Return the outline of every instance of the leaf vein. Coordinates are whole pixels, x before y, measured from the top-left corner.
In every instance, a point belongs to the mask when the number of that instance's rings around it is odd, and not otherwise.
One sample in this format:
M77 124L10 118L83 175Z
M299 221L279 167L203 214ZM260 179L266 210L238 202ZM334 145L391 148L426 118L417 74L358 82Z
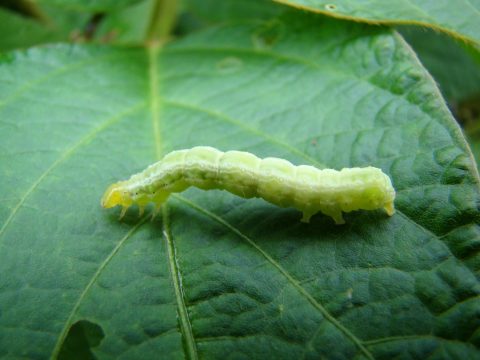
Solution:
M325 165L320 163L315 159L289 144L281 140L269 135L263 133L257 129L246 125L240 121L238 121L222 113L208 109L200 107L197 105L188 104L171 100L164 99L163 102L169 105L188 109L204 113L210 115L214 119L232 124L238 127L255 135L263 138L270 142L278 145L285 148L290 151L299 156L305 159L309 162L316 165L318 167L322 168L326 167Z
M180 270L169 224L169 212L167 204L163 204L162 215L162 219L163 235L165 239L168 259L168 263L174 290L180 324L180 331L185 341L186 349L186 356L190 359L194 360L198 359L198 355L194 338L191 324L185 303ZM154 140L156 158L160 161L162 154L160 116L161 109L160 106L160 92L158 87L159 81L157 62L160 48L157 46L147 47L149 64L148 69L148 73L150 96L150 108L152 115L152 128Z
M219 216L207 210L179 195L172 195L177 199L189 206L193 209L211 218L225 227L244 240L256 250L274 267L285 277L288 281L303 297L307 299L314 308L321 313L323 317L339 330L356 345L357 348L369 359L374 359L373 355L365 347L360 339L330 314L320 303L316 301L310 293L305 290L295 278L267 253L251 239Z
M327 71L345 79L352 79L356 81L364 83L378 90L386 92L391 96L401 99L419 109L428 119L439 120L432 118L432 115L422 108L423 103L416 103L411 99L403 94L393 92L388 89L381 86L377 83L372 81L367 77L358 76L354 73L343 71L334 66L326 66L326 64L321 64L309 59L305 59L297 56L277 53L273 52L255 50L250 48L219 47L201 46L189 47L169 49L165 50L164 53L187 52L217 52L226 53L224 52L236 53L248 55L255 55L263 57L267 57L286 62L294 63L309 67L319 71ZM442 110L444 109L447 111L446 107L442 106ZM425 71L422 75L427 76ZM413 53L411 56L415 56Z
M144 217L132 228L128 231L126 235L122 238L105 259L100 265L80 295L77 301L73 307L57 339L57 341L52 352L51 359L57 359L63 343L67 335L69 328L72 324L73 319L81 304L83 300L104 269L125 243L136 231L139 227L145 223L147 217Z
M162 211L163 233L166 243L168 259L177 305L180 321L180 329L186 343L188 359L198 360L198 355L194 338L191 324L185 302L181 277L176 250L174 245L169 223L170 219L169 212L167 204L164 204Z
M50 72L43 76L37 78L31 81L27 82L21 86L14 92L0 102L0 109L6 105L10 102L16 99L29 90L40 84L45 82L58 75L67 73L71 71L76 70L90 64L98 61L117 57L118 53L114 55L108 54L107 55L91 58L73 63L60 67L55 70Z
M129 115L142 108L146 103L141 102L127 109L116 116L112 117L97 127L70 148L63 152L63 154L47 168L31 186L20 199L13 209L0 229L0 238L1 238L8 226L12 221L26 200L30 195L49 174L59 165L70 157L80 148L87 143L102 131L120 120L126 116Z

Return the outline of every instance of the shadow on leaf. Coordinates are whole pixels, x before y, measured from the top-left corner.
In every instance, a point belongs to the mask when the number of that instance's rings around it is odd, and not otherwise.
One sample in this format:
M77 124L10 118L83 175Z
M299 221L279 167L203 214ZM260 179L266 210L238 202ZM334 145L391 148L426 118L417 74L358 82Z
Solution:
M74 360L96 359L91 349L99 345L105 336L101 326L86 320L80 320L71 326L60 351L58 359L61 360L65 359Z

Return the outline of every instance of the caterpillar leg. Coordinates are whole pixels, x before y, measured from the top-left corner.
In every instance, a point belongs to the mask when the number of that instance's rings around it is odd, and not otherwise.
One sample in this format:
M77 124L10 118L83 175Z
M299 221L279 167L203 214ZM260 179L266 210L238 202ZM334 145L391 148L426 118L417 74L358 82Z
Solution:
M152 222L156 216L160 213L161 205L162 204L157 204L154 209L152 213L151 220Z
M120 221L124 216L125 214L128 209L128 206L123 206L120 214L119 219Z
M144 212L145 207L140 205L139 206L139 217L143 217L141 216L145 213Z
M345 224L345 220L344 219L341 211L338 211L340 212L330 215L333 219L334 220L336 225L340 225Z
M160 211L162 204L166 201L170 194L171 193L163 193L159 192L152 201L155 205L155 207L152 213L151 221L153 221L156 216L160 213Z
M345 224L345 221L343 217L342 212L340 209L336 208L331 208L327 209L323 209L321 210L324 214L329 216L332 217L336 225L340 225Z
M326 215L332 217L336 225L346 224L342 214L342 211L339 209L327 208L329 209L322 209L321 212ZM316 211L307 211L303 210L303 216L300 222L309 223L310 219L318 210Z
M310 218L316 213L305 211L303 211L303 217L301 218L301 222L305 223L309 223L310 222Z

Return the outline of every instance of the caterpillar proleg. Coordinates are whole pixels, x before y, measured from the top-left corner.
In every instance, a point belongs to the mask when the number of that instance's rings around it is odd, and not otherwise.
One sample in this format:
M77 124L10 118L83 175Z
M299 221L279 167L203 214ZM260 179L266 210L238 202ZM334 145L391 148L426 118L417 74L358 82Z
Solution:
M222 189L244 198L258 197L281 207L293 207L303 212L302 222L309 222L311 216L319 212L332 217L336 224L344 224L342 213L361 209L368 210L384 208L389 216L393 215L395 192L389 177L379 169L374 167L354 168L345 168L339 171L328 169L321 170L307 165L295 166L286 160L272 157L261 159L248 152L234 151L223 152L212 147L201 146L190 149L174 151L166 155L163 159L127 180L112 184L103 195L101 205L106 208L122 205L121 218L132 204L138 204L141 214L146 205L151 202L156 204L155 214L171 193L181 192L192 186L205 190Z

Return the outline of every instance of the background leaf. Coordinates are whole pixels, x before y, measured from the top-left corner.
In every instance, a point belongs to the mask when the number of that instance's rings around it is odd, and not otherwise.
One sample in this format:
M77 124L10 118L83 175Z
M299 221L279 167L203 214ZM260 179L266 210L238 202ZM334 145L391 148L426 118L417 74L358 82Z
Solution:
M458 107L461 102L476 97L480 97L480 54L474 47L463 44L442 34L429 30L416 27L404 27L399 30L415 51L422 63L429 71L438 83L443 95L453 107Z
M288 9L287 7L280 5L273 4L271 0L244 0L240 1L236 0L227 0L220 2L213 0L185 0L185 9L198 17L208 23L212 23L223 22L227 20L250 20L253 18L271 18L278 15ZM211 10L215 8L215 12Z
M437 83L443 95L447 100L451 110L465 131L478 165L480 158L480 146L479 142L480 136L480 53L475 47L463 44L442 34L416 27L403 27L399 30L415 51L422 63L432 75Z
M102 1L88 2L80 1L44 0L29 5L25 11L31 11L33 15L26 13L22 14L22 9L14 9L0 8L0 51L25 48L39 44L52 43L60 41L114 43L129 43L140 44L144 41L154 4L154 0Z
M101 22L95 35L96 40L119 43L142 43L144 40L148 29L149 19L153 9L155 1L150 0L146 1L142 1L126 7L110 11Z
M32 17L27 17L18 13L2 8L0 8L0 51L4 51L21 48L27 48L34 45L59 41L64 41L73 40L81 32L88 21L88 15L68 12L62 9L51 7L44 7L43 11L48 18L54 17L55 21L36 19Z
M124 8L141 2L145 0L36 0L41 5L52 5L68 9L77 11L90 12L107 12Z
M339 18L378 24L412 24L421 25L437 29L471 42L480 43L480 1L476 0L438 1L404 0L395 0L386 2L381 0L366 0L362 1L342 0L331 1L327 0L273 0L281 3Z
M480 166L480 136L478 128L474 131L469 132L471 133L467 133L467 137L469 140L470 145L477 164L477 168L479 168ZM480 120L477 119L477 122L480 122Z
M224 358L235 355L251 358L320 358L381 358L404 357L473 358L478 356L480 313L479 289L478 178L466 143L433 82L404 41L392 30L295 13L276 19L215 26L160 48L64 45L3 54L0 69L0 189L9 189L0 193L0 274L0 308L0 356L42 358L68 351L72 332L82 323L81 335L92 353L101 358L197 358ZM142 169L168 151L208 144L223 150L237 149L323 167L378 165L391 176L398 192L396 216L389 218L381 211L348 213L346 226L335 226L330 218L317 214L309 225L300 223L299 211L274 207L260 200L245 200L221 191L204 192L194 188L172 198L154 223L139 219L132 208L124 222L117 221L118 211L100 210L99 200L107 185Z

